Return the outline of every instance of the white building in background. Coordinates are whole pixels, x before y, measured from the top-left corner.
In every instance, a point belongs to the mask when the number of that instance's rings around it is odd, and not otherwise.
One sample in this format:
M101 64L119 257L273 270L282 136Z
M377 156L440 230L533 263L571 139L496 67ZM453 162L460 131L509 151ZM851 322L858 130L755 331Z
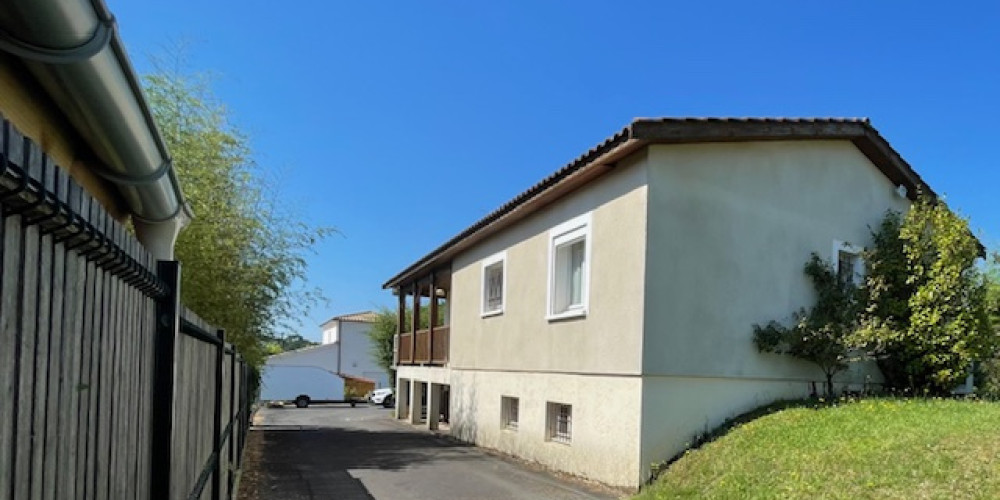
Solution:
M365 379L373 381L376 388L389 387L388 374L376 364L371 352L372 345L367 333L376 315L373 311L363 312L336 316L321 324L322 332L322 344L277 354L267 358L266 367L283 366L306 366L317 367L346 378Z
M321 324L322 332L322 345L315 348L318 349L326 347L335 352L339 374L357 378L369 379L375 382L375 388L389 387L388 373L377 364L372 354L373 346L369 337L368 332L376 317L376 313L369 311L356 313L336 316Z

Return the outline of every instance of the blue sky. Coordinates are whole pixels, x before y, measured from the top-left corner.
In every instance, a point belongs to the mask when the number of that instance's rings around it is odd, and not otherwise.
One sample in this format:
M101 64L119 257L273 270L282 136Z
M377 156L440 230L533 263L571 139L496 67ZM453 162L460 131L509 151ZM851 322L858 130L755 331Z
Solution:
M321 288L330 301L303 319L302 334L318 340L318 323L330 316L392 304L392 296L379 287L386 279L495 208L639 116L865 116L950 204L969 218L987 247L1000 249L1000 213L996 196L1000 182L995 153L1000 112L1000 3L880 2L628 2L624 1L414 2L215 2L209 1L133 2L107 0L138 72L150 71L149 60L179 42L187 46L188 69L215 73L215 93L228 106L237 125L249 133L260 165L279 178L278 193L292 210L314 225L334 226L342 233L315 247L308 286Z

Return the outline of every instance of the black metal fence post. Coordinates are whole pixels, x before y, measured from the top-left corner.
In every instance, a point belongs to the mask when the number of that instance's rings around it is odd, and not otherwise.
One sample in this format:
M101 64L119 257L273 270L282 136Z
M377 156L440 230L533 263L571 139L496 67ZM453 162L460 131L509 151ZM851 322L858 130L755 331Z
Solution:
M249 382L248 370L245 362L241 356L239 361L240 363L241 380L240 397L240 404L242 415L240 429L238 448L238 464L242 469L244 446L249 418L248 390Z
M216 351L216 370L214 408L213 435L213 451L216 457L215 466L212 478L212 500L220 500L221 496L222 448L222 394L224 379L225 331L220 329L216 331L220 342Z
M242 409L237 406L238 402L236 395L237 365L237 356L235 347L230 352L229 362L230 368L229 411L235 429L230 433L228 443L228 472L227 476L228 488L231 497L235 496L233 490L235 479L234 475L235 457L236 450L235 441L237 440L242 427Z
M169 499L171 492L170 478L172 465L171 448L172 440L175 366L175 348L180 326L179 316L180 306L180 263L175 261L159 261L157 265L157 274L168 289L166 296L158 300L156 306L156 332L153 373L152 427L150 448L151 452L150 499Z

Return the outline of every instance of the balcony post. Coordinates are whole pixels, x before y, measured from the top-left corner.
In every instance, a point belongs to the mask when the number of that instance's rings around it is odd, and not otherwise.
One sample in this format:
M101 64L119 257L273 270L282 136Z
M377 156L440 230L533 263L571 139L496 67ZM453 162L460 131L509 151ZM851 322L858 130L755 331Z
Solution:
M433 358L434 328L437 315L437 305L435 283L435 275L432 271L430 275L429 292L430 301L429 308L428 335L427 345L428 359L433 365Z
M400 358L401 358L399 350L401 347L401 336L405 331L405 293L402 286L397 287L398 303L398 313L397 330L394 353L394 361L396 365L400 364Z
M412 328L411 354L410 358L413 364L417 364L415 355L417 334L416 333L419 328L420 305L419 286L417 281L414 281L412 286L413 296Z

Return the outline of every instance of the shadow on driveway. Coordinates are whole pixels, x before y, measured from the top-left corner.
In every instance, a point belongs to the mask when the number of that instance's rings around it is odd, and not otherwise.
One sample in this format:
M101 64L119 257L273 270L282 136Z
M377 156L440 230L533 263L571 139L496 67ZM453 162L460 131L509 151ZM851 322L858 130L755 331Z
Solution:
M423 499L427 498L470 499L547 499L610 498L580 486L490 455L475 447L424 432L408 429L406 425L391 420L385 411L378 415L360 407L356 413L351 409L332 409L323 417L330 426L316 425L314 413L278 414L282 418L291 414L297 421L281 425L261 426L249 434L245 458L245 469L240 494L241 500L290 499Z

